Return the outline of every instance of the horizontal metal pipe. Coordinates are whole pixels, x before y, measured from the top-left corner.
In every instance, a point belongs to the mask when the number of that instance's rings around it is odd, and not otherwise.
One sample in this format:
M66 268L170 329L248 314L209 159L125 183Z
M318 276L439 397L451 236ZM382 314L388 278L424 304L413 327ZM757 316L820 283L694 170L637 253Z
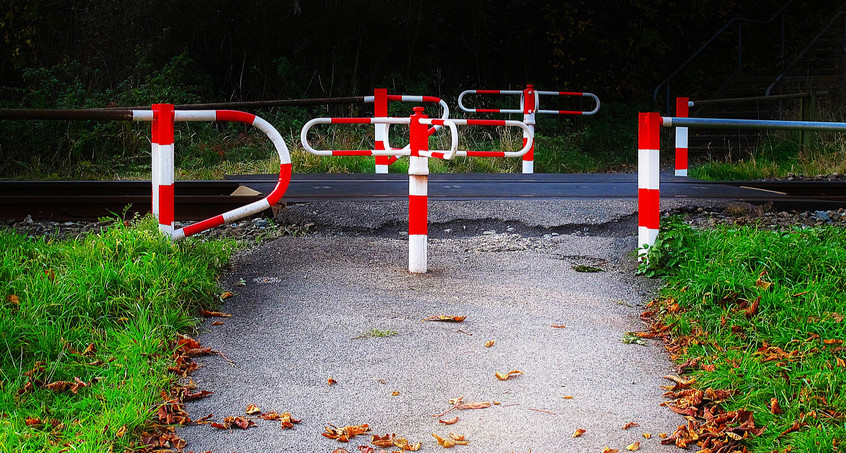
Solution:
M133 118L133 113L131 109L0 109L0 119L5 120L106 120L131 121Z
M206 110L229 109L252 109L276 107L338 104L365 103L365 96L354 96L352 97L318 98L296 99L291 99L256 101L225 102L217 103L183 104L174 105L174 109L179 110ZM139 106L135 107L122 107L120 108L139 109L149 109L151 106Z
M703 118L662 117L663 127L682 127L703 128L726 129L770 129L793 130L834 131L846 131L846 123L826 122L788 121L761 120L725 119Z
M809 98L812 93L796 93L792 94L788 94L767 96L762 96L738 98L732 98L709 100L695 101L695 106L721 105L726 104L732 104L752 102L762 102L786 100L794 99ZM829 93L825 91L813 93L816 97L823 97L828 95Z

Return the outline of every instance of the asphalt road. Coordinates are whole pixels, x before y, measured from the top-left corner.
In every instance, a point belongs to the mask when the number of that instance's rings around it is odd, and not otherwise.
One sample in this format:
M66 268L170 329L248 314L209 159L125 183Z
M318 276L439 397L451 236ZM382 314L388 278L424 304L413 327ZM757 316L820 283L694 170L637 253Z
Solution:
M226 355L199 358L202 367L191 376L199 389L214 391L211 397L187 404L194 420L212 413L214 421L243 414L249 403L265 411L290 412L302 421L292 430L282 430L277 422L257 420L257 427L246 430L219 430L206 425L186 427L178 432L189 442L186 451L249 452L331 452L340 446L357 453L357 446L369 444L370 436L358 436L346 445L319 435L328 422L339 427L367 423L375 434L396 433L422 445L421 451L440 451L432 435L464 434L471 444L454 448L468 452L601 452L605 446L622 450L639 440L642 452L661 450L659 432L671 433L683 419L661 406L663 375L673 372L662 346L652 343L646 346L622 343L624 333L643 329L638 316L655 292L658 282L634 276L635 219L632 199L584 203L502 201L430 202L430 232L439 231L442 238L429 240L429 274L407 273L407 239L393 227L408 213L403 203L329 202L286 207L291 218L316 222L318 235L282 238L239 254L222 285L236 293L220 310L233 315L218 326L207 320L199 340ZM455 425L445 426L432 416L450 409L450 399L460 397L466 402L499 402L488 409L454 410L442 418L460 417ZM424 318L442 315L467 317L462 323L424 322ZM524 374L502 382L494 374L520 369ZM600 267L603 272L585 273L573 269L580 264ZM554 232L578 224L578 230L565 235ZM640 425L626 431L621 428L631 421ZM576 429L586 430L580 438L571 437ZM468 234L476 228L496 228Z

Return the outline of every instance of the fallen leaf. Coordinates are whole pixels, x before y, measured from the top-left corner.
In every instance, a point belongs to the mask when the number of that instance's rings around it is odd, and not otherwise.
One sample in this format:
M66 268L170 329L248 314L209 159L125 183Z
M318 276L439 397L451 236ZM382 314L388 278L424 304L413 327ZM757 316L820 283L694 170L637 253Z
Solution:
M39 427L44 425L44 423L41 419L32 417L27 417L25 421L26 425L30 427Z
M205 317L230 317L233 315L226 313L213 311L209 311L204 309L201 309L199 314Z
M340 442L348 442L349 440L357 435L363 434L369 430L369 425L365 424L352 426L347 426L342 429L330 424L325 428L326 432L320 433L325 437L337 440Z
M782 409L781 409L777 398L771 398L770 405L770 409L772 414L774 415L778 415L783 413Z
M456 443L453 439L449 438L443 438L434 433L430 434L435 438L439 445L440 445L445 448L450 448L455 447Z
M250 404L245 408L245 413L248 415L256 415L261 413L261 410L256 406L252 404Z
M478 409L483 409L491 407L491 402L475 402L473 403L469 403L456 405L454 408L459 410Z
M221 321L214 321L213 323L212 321L212 326L217 326L225 324Z
M567 326L563 325L551 325L551 327L556 328L564 328Z
M331 386L337 383L337 381L331 377L329 377L328 380L328 385Z
M642 433L642 436L646 439L651 439L652 435L651 433Z
M466 441L465 437L464 435L460 435L453 433L449 433L449 436L454 440L458 442Z
M457 322L455 323L463 322L466 318L466 316L447 316L442 315L438 316L434 316L427 318L423 319L423 321L451 322Z
M233 293L229 291L225 291L218 297L222 300L224 300L233 297L234 295Z
M745 316L749 319L753 318L754 316L758 314L760 301L761 297L757 297L745 311Z
M631 451L636 451L640 449L640 442L634 442L626 447L626 450Z
M376 453L375 449L373 447L365 445L361 445L357 447L359 451L359 453ZM379 452L382 453L385 451L380 449ZM347 450L339 449L337 450L341 450L345 451Z
M784 436L787 434L797 431L803 427L808 425L807 423L801 422L795 422L791 427L784 431L778 436L779 438Z
M393 442L396 435L395 433L390 433L383 436L376 435L372 435L371 444L382 447L389 447L393 446Z
M768 273L765 271L763 271L758 278L755 283L755 286L763 290L768 290L773 284L774 283L763 280L763 277Z
M839 357L835 357L836 365L839 367L846 367L846 361L843 359Z
M586 431L587 430L581 429L576 429L572 436L572 438L576 438L582 436Z
M608 447L605 447L602 452L603 453L617 453L620 451L617 449L612 449Z
M487 342L486 342L484 346L488 348L492 347L495 343L496 342L492 340Z
M843 321L844 319L844 315L834 312L832 312L831 314L832 320L833 318L835 322L839 323Z
M391 395L392 396L396 396L400 395L400 392L398 391L393 391Z
M451 425L457 423L459 420L459 416L458 418L457 416L453 418L448 420L439 419L438 422L447 425Z
M126 425L122 425L124 426L121 426L115 434L115 435L117 438L121 438L126 434L127 430L127 429Z
M82 353L83 356L90 356L95 354L96 352L96 347L94 343L90 343Z
M668 435L667 433L659 433L659 437L662 439L667 439Z
M561 398L568 400L569 400L573 399L573 396L569 395L566 395Z
M6 297L6 300L10 303L15 306L20 305L20 300L18 296L17 295L11 294Z
M184 395L182 399L186 402L198 400L206 397L214 393L210 391L200 391L198 392L189 392Z
M518 370L512 370L508 372L503 374L504 373L496 372L495 374L496 378L500 380L507 380L512 377L524 374L524 373Z
M53 270L52 269L48 269L44 271L45 276L52 282L56 281L55 280L55 274Z
M339 448L334 450L330 453L351 453L347 450L342 448Z
M627 430L633 427L635 427L639 426L639 424L635 422L629 422L622 427L623 430Z
M399 448L403 451L417 451L421 448L422 444L419 442L412 444L404 437L395 437L393 440L393 445Z
M647 343L639 336L634 333L630 332L625 332L621 341L625 344L635 344L643 346L647 346Z
M837 339L826 339L822 341L824 342L823 343L827 345L837 345L842 344L845 342L843 340Z
M459 397L450 399L449 402L449 404L454 406L459 404L462 402L463 398L463 396L461 396Z
M243 417L238 416L236 417L225 417L222 424L216 423L212 423L211 426L218 429L228 429L237 428L245 430L253 427L257 426L256 423Z

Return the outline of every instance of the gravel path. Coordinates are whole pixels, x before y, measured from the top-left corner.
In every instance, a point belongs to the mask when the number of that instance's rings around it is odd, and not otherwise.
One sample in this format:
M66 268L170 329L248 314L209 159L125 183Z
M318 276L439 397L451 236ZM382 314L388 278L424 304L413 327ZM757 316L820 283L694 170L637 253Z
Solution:
M441 450L431 435L464 434L471 444L454 448L468 452L601 452L605 446L622 450L640 440L642 451L664 450L657 434L672 431L684 420L661 406L663 376L673 371L661 346L622 343L624 333L643 329L638 314L654 293L657 282L634 277L634 205L611 201L573 207L561 202L430 203L431 231L460 230L429 241L429 274L417 275L406 273L407 243L394 226L405 214L403 203L324 203L287 210L288 220L317 224L318 235L280 238L239 255L224 284L237 292L221 309L234 315L215 327L209 318L199 340L226 355L200 358L201 368L191 376L199 389L216 392L212 396L186 405L193 420L214 413L214 421L243 414L248 403L266 411L289 412L303 421L292 430L282 430L277 422L259 420L256 429L225 431L202 425L179 430L192 451L240 452L331 452L340 446L357 453L359 445L369 445L369 436L358 436L346 445L320 436L327 422L340 427L368 423L375 434L394 433L423 444L421 451ZM456 425L444 426L433 416L450 409L450 399L461 397L464 402L500 402L487 409L452 411L443 418L460 417ZM423 322L424 318L441 315L467 317L463 323ZM500 382L494 374L517 369L525 374ZM603 272L575 272L579 264L601 268ZM575 429L585 429L583 437L572 438ZM621 428L631 421L640 425L626 431ZM554 232L576 226L572 235Z

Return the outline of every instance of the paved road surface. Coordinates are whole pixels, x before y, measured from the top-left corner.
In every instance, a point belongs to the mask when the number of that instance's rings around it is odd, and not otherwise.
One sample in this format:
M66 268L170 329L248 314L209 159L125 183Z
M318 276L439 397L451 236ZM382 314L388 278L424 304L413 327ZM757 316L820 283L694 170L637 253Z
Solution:
M359 436L346 445L320 436L326 423L341 426L368 423L376 434L396 433L423 445L421 451L441 451L431 434L463 433L471 444L455 447L455 452L601 452L605 446L625 451L625 446L640 440L642 451L670 451L659 444L658 433L671 432L684 420L662 406L662 376L673 371L660 344L642 346L621 343L624 333L643 329L638 316L654 293L658 282L634 277L635 200L615 200L430 202L430 231L439 238L430 240L428 274L407 273L407 240L400 229L408 209L400 202L326 202L290 206L284 211L292 220L315 222L320 233L306 237L279 239L239 255L223 285L237 293L221 309L234 315L215 327L207 320L200 341L224 353L235 365L216 355L198 359L202 366L192 377L200 389L216 392L210 397L187 405L193 419L213 413L215 420L242 414L249 403L267 411L289 412L303 421L293 430L281 430L277 422L259 420L257 429L221 431L203 424L178 431L189 443L186 451L249 452L330 452L340 446L357 453L357 446L369 444L370 436ZM449 399L463 396L464 402L499 401L488 409L452 411L445 418L460 417L457 424L444 427L434 416L450 408ZM467 316L462 324L421 321L434 315ZM517 369L525 374L506 381L495 379L495 373ZM573 270L579 264L601 267L603 272L583 273ZM396 335L357 338L375 330ZM581 438L571 438L576 429L587 430ZM629 421L641 426L623 431ZM242 278L247 286L234 286Z

